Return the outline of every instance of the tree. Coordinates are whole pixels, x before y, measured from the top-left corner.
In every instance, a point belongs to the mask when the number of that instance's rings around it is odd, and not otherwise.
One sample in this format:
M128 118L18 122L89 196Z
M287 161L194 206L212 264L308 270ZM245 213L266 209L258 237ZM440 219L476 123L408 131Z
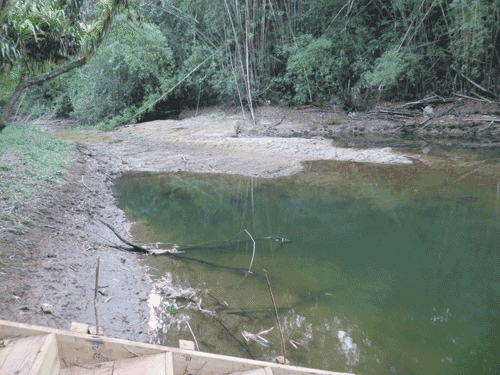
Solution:
M8 74L16 66L20 69L21 74L19 83L0 114L0 132L6 127L9 116L15 104L25 89L31 86L39 84L84 65L91 59L102 42L111 23L113 16L125 2L124 0L99 0L100 14L94 22L90 23L83 22L82 6L84 0L31 0L27 1L17 0L0 0L0 74Z

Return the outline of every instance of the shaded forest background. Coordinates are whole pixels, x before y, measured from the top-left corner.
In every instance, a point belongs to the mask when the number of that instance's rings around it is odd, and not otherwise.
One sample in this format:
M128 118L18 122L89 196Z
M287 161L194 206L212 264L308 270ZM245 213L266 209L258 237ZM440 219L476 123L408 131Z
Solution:
M480 98L497 98L500 93L500 0L182 0L131 0L120 8L95 53L84 65L24 91L16 110L59 117L70 117L92 126L109 129L121 124L175 116L181 109L218 104L233 105L252 112L255 105L266 103L292 106L304 104L323 105L341 105L347 110L365 110L381 101L404 101L418 99L432 93L444 96L460 93ZM5 1L3 8L0 0L1 20L0 100L7 101L23 74L36 76L85 54L93 24L112 0L51 0Z

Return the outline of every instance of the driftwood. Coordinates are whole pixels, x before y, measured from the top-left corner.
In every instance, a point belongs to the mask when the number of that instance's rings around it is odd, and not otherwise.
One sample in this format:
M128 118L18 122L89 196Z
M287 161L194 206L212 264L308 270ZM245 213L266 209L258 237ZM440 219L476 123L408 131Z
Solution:
M147 254L153 254L157 255L168 254L172 254L183 253L178 250L178 246L174 244L172 249L167 249L157 250L144 247L129 241L119 234L116 229L109 224L99 219L100 222L106 226L123 242L128 245L132 247L132 249L126 249L124 250L139 252ZM124 249L123 247L119 247L120 249Z
M404 121L410 118L419 117L422 112L414 110L398 109L394 109L378 107L368 113L369 116L375 117L379 119L384 119L392 121Z
M420 109L428 105L433 105L451 103L459 102L462 99L454 97L444 98L438 95L435 95L422 99L418 101L406 103L393 109L397 110L407 108Z
M100 219L99 220L100 222L111 230L117 237L119 239L126 244L132 247L134 251L140 252L148 254L152 254L153 252L149 249L143 247L139 245L133 243L129 241L122 236L117 232L115 228L114 228L109 224Z
M409 102L397 107L391 108L377 107L367 114L380 119L384 119L394 121L404 121L413 118L422 116L422 109L429 105L434 105L459 102L463 99L456 97L444 98L438 95L434 95L414 102ZM422 125L426 122L419 124Z
M204 247L200 245L188 246L179 251L180 247L178 245L172 244L172 249L164 249L158 250L150 248L147 248L129 241L119 234L117 230L114 227L100 219L99 220L100 222L111 230L122 242L131 247L131 249L125 248L125 250L138 252L147 254L160 255L168 254L169 255L175 256L181 259L195 261L212 267L228 269L235 272L244 274L245 269L234 267L220 265L194 258L179 255L186 251L201 250L209 251L212 250L219 250L222 248L227 248L234 247L236 244L232 244L224 246L218 246ZM280 242L280 248L289 243L293 243L294 242L283 237L274 236L262 237L256 240L272 240ZM124 249L123 247L112 246L120 249ZM246 241L238 241L241 242L249 242L250 240Z

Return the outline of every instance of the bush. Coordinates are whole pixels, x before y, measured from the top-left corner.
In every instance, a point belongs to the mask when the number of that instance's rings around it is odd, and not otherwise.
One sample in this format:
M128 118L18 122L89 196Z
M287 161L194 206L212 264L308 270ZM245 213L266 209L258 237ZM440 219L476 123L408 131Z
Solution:
M58 118L67 118L73 110L68 82L70 82L72 77L76 72L71 70L70 72L47 81L43 84L30 87L26 92L26 101L27 105L23 106L23 110L33 115L41 115L46 114Z
M139 108L144 101L156 96L167 89L171 83L174 65L172 54L165 38L156 26L146 23L140 23L136 26L132 25L122 16L118 16L110 29L107 43L101 46L92 60L81 69L77 70L71 81L70 96L73 109L71 116L80 120L93 124L110 119L118 115L127 108Z
M280 46L278 50L282 57L287 60L286 71L284 75L276 79L276 83L285 94L284 98L290 105L301 104L312 101L319 101L332 98L330 97L339 91L338 79L341 72L342 60L335 57L333 53L333 43L331 39L321 38L316 39L311 35L305 35L298 37L295 43Z

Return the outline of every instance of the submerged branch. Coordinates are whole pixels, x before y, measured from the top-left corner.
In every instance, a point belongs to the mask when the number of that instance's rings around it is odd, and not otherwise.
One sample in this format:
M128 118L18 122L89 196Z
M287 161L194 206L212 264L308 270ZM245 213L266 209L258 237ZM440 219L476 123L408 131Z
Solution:
M250 264L248 271L248 273L252 273L251 270L251 269L255 255L255 245L256 247L255 241L249 232L245 229L244 230L250 237L253 243L253 253Z

